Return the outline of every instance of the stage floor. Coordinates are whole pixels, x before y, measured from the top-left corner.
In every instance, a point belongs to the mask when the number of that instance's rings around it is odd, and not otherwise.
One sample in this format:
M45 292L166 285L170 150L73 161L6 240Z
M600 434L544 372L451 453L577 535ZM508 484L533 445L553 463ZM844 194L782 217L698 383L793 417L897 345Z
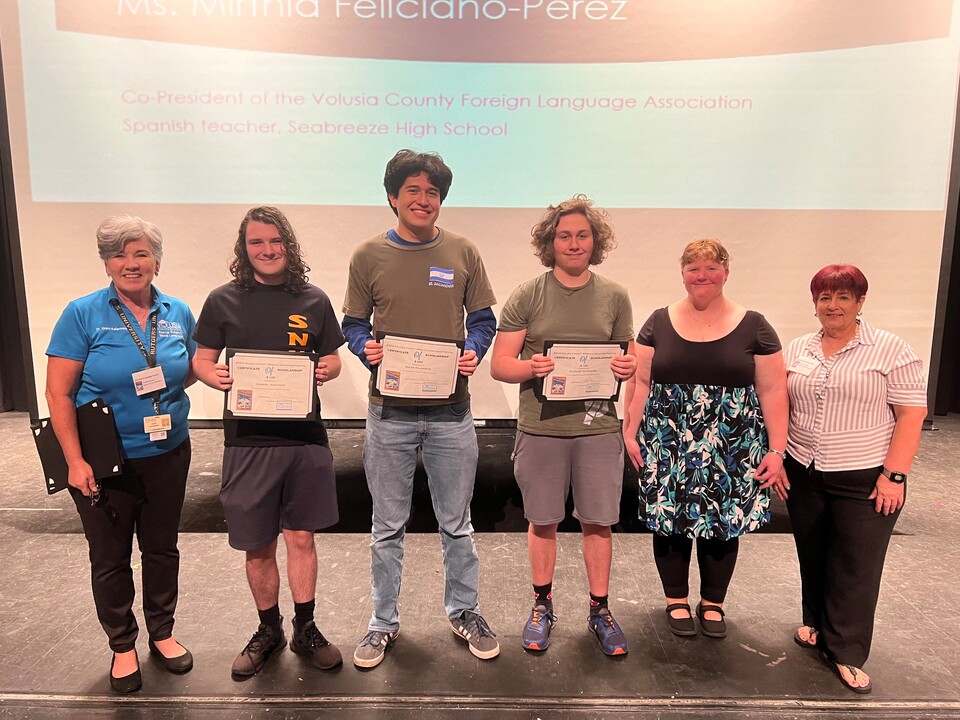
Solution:
M712 718L716 717L853 718L960 717L960 590L958 586L960 511L952 459L960 449L960 417L935 418L938 431L924 433L920 456L911 475L908 501L889 550L869 670L876 690L864 699L844 689L815 653L798 647L790 639L799 619L799 583L792 537L780 531L746 536L727 606L730 635L724 640L675 637L668 631L648 534L621 531L615 535L610 603L630 642L630 654L617 660L604 656L586 628L586 586L577 533L561 534L554 595L558 621L549 651L536 655L521 650L518 637L531 607L525 536L512 528L522 518L509 479L509 432L481 431L482 458L475 507L481 561L481 609L501 642L501 656L489 663L475 659L451 631L443 613L439 540L434 532L411 533L407 540L400 637L379 668L359 672L349 660L370 616L367 533L337 530L317 536L320 570L316 619L325 636L341 648L347 663L335 672L320 672L287 649L271 660L260 675L241 684L230 679L230 665L257 625L256 614L244 579L242 554L227 547L216 497L221 436L213 429L194 432L194 463L181 536L181 593L176 636L194 652L196 669L182 678L168 674L147 653L145 633L139 641L145 688L131 698L111 695L107 678L110 655L93 609L85 544L72 503L66 495L46 496L25 414L1 413L0 540L7 549L0 614L0 718L201 718L370 718ZM355 430L331 431L346 525L352 530L366 490L358 466L363 433ZM429 500L421 498L414 528L430 529ZM293 604L284 588L280 608L291 617Z

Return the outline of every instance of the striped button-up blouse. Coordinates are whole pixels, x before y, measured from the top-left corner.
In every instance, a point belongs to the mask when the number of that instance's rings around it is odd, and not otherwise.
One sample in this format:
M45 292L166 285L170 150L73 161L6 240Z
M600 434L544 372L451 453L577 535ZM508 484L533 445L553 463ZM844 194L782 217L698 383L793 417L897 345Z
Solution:
M826 359L821 346L822 331L802 336L791 342L785 351L790 405L787 450L792 457L806 467L813 463L820 471L837 471L872 468L883 464L896 424L892 405L926 406L926 380L921 360L906 342L891 333L873 328L861 319L856 335L846 346Z

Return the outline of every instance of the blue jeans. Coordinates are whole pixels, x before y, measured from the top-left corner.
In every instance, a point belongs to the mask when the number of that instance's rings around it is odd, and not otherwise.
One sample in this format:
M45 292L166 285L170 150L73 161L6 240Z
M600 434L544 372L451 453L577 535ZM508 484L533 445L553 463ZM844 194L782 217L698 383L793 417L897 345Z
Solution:
M465 610L478 611L479 561L474 541L470 509L478 456L478 444L469 402L442 406L385 407L369 404L366 428L366 440L363 453L366 478L373 502L371 579L373 610L368 629L391 632L399 628L398 600L401 582L405 528L410 514L417 453L421 452L441 539L445 573L444 604L448 617L454 618Z

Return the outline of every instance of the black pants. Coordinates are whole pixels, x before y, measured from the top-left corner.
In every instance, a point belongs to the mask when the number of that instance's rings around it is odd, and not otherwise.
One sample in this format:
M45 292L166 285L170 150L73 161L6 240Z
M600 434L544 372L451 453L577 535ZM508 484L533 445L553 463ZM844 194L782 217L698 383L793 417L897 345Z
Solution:
M114 652L125 652L134 649L138 633L138 625L132 609L135 591L131 562L133 538L136 534L141 555L144 616L150 638L156 641L171 638L178 595L179 553L177 546L179 523L191 455L190 439L172 451L158 456L125 460L123 475L100 481L101 501L93 508L90 499L71 486L70 491L79 512L89 547L92 587L98 617Z
M697 538L697 558L701 581L700 592L701 598L713 603L723 603L735 569L739 546L739 537L726 540ZM666 597L680 598L689 596L689 568L693 547L693 539L680 535L662 536L654 534L653 539L654 557Z
M787 503L796 544L801 574L803 623L819 630L818 644L834 662L862 667L867 660L871 646L875 614L886 551L900 511L886 515L876 512L874 500L867 500L874 488L882 467L838 472L822 472L808 468L788 456L785 465L791 487Z

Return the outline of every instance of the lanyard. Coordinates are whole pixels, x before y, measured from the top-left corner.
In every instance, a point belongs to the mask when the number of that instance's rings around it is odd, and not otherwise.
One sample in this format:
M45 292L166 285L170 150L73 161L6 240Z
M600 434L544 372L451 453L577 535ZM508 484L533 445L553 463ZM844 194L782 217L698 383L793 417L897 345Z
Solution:
M159 310L154 310L149 317L149 350L145 347L119 302L117 299L111 299L110 303L115 309L130 335L143 355L150 368L156 367L157 325L157 317ZM158 390L152 394L155 414L160 416L160 391Z

